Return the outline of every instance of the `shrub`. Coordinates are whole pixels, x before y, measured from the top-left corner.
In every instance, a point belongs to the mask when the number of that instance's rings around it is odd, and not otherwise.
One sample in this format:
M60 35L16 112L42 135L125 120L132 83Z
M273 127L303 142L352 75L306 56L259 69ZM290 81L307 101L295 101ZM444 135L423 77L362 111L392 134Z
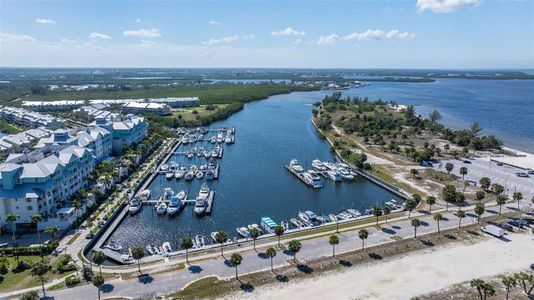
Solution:
M5 262L1 262L3 263L0 263L0 274L7 274L9 271L9 264Z
M23 260L19 262L16 268L17 273L18 272L21 272L28 269L31 269L32 265L31 262L30 262L26 260Z
M80 283L81 282L80 278L74 275L70 276L65 279L65 284L69 287L74 286Z
M38 300L39 298L38 292L36 291L30 291L23 294L20 299L23 300Z

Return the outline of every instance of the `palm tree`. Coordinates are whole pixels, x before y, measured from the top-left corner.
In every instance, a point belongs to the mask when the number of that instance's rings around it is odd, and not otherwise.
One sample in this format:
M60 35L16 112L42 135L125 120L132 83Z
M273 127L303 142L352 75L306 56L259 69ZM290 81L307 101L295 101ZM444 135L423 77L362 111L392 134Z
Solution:
M391 210L389 206L384 206L383 209L383 213L385 217L385 222L388 223L388 216L391 212Z
M495 195L498 195L504 192L504 187L501 185L497 183L493 183L492 185L491 183L491 188Z
M417 229L421 224L419 219L416 218L411 220L411 224L414 228L414 238L418 237L417 236Z
M378 227L378 222L379 218L382 214L383 213L381 208L378 206L374 206L372 210L373 210L373 214L376 218L376 224Z
M242 256L238 253L234 253L231 255L230 262L233 268L234 267L235 267L235 271L236 279L238 279L238 269L237 269L240 264L241 264L242 260Z
M32 215L30 219L32 224L35 224L37 232L39 244L40 252L41 259L43 257L41 240L40 237L40 232L38 226L39 222L40 222L43 220L42 215L37 213L37 214Z
M103 251L94 251L92 257L92 262L99 266L99 271L100 275L102 275L101 268L101 266L105 261L107 257L106 256Z
M507 197L503 195L498 195L496 201L499 206L499 215L501 215L502 207L506 202L507 201Z
M464 219L466 215L464 211L462 210L458 210L460 211L457 211L456 215L459 219L459 222L458 229L462 228L461 227L461 222L463 217Z
M432 204L433 206L436 202L436 198L433 196L428 196L426 199L426 204L430 206L429 207L430 213L432 213Z
M477 220L478 224L480 224L481 218L485 211L485 207L484 203L477 203L474 210L478 217Z
M419 173L417 169L413 168L411 169L410 170L410 174L412 175L412 179L415 179L418 174Z
M105 280L103 276L98 274L92 278L93 285L97 288L98 294L98 300L100 300L100 288L105 282Z
M433 219L437 222L438 233L440 233L440 222L443 218L442 214L438 212L433 215Z
M509 294L512 288L513 288L517 285L517 281L515 277L513 276L503 276L502 278L502 282L504 286L506 291L505 298L507 300L509 299Z
M188 252L193 246L193 242L191 238L192 237L183 237L180 243L180 247L186 250L186 263L190 263L188 261Z
M513 200L516 201L517 201L517 205L519 216L520 219L521 217L520 200L524 199L523 198L523 196L521 192L514 192L512 196Z
M224 231L219 231L215 234L215 238L216 242L220 244L220 246L221 256L224 256L223 251L223 245L228 239L228 234Z
M333 257L335 257L335 246L339 244L340 241L337 235L334 234L329 237L329 242L330 244L333 248Z
M42 291L43 293L43 297L47 297L46 296L44 285L44 276L48 271L50 268L50 266L46 260L42 260L34 265L31 270L31 273L30 271L32 277L38 277L41 283Z
M273 258L276 256L277 252L276 248L272 247L270 247L266 249L266 255L270 258L271 266L271 271L273 271Z
M134 247L132 250L132 258L136 260L137 260L138 268L139 273L142 274L140 267L140 261L144 256L145 255L144 250L142 247Z
M360 229L358 233L359 237L362 241L362 251L364 250L365 246L365 239L367 239L369 235L369 233L367 229L363 228L364 229Z
M79 217L79 211L81 210L82 206L80 202L81 201L79 201L75 199L71 201L71 204L73 208L74 206L76 213L76 219L80 218Z
M16 232L16 227L15 223L18 217L14 214L10 213L6 215L6 222L7 222L11 223L12 231L12 236L13 246L15 249L16 245L16 237L15 230ZM18 251L16 251L16 259L18 265L19 261Z
M480 300L486 300L488 295L489 296L493 296L495 294L495 290L493 286L480 279L472 279L470 283L471 286L476 288L479 295Z
M445 168L447 172L447 174L451 174L449 173L454 169L454 165L451 163L446 163L445 166Z
M483 191L477 191L475 195L476 195L476 199L479 201L483 200L485 197L485 192Z
M300 250L302 247L301 243L297 240L291 240L288 245L288 250L293 254L294 258L294 262L296 262L296 255Z
M285 230L283 226L279 225L277 225L274 230L276 235L277 235L278 239L278 247L280 247L280 240L282 235L284 234Z
M411 199L406 200L405 205L405 209L408 210L408 218L411 218L411 212L415 209L417 205L416 201L410 198Z
M251 238L252 236L253 242L253 249L256 250L255 246L256 242L256 239L260 236L260 232L259 232L258 228L254 227L249 231L250 233Z
M483 190L488 191L491 185L491 181L490 178L486 177L481 177L479 181L480 185L481 186Z
M53 225L45 228L45 232L51 235L52 240L55 240L55 237L59 229L57 226Z
M462 176L462 180L465 180L465 174L466 176L468 172L468 168L464 166L459 169L459 172Z

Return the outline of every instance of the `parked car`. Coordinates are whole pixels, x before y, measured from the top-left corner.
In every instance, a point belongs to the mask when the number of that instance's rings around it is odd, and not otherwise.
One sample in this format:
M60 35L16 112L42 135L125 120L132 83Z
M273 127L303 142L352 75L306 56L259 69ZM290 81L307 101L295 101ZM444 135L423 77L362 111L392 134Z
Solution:
M519 177L528 177L530 176L526 173L522 172L519 172L515 174Z
M534 263L530 265L530 269L533 271L534 271Z
M534 170L530 168L528 168L527 171L528 174L534 175Z
M509 220L507 223L510 225L521 229L522 227L523 229L524 225L518 221L516 220Z
M503 163L501 162L497 162L496 165L499 166L503 166Z
M86 235L86 239L92 239L94 237L93 233L89 233Z
M466 164L471 164L471 161L466 159L467 160L463 160L463 163Z
M514 232L514 227L509 224L501 224L500 227L510 232Z

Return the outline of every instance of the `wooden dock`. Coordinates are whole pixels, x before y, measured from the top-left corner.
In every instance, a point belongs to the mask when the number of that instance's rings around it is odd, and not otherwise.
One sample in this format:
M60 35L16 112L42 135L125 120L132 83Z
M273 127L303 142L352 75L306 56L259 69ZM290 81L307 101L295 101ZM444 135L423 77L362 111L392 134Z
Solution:
M210 191L207 200L207 206L205 212L205 213L210 214L211 214L212 206L213 206L214 196L215 192L214 191Z

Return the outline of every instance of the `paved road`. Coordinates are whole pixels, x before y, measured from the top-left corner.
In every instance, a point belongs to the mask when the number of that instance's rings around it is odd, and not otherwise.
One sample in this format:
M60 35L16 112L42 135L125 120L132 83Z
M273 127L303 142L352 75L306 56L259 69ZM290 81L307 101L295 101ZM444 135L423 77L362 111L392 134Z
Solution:
M506 193L510 196L515 191L523 193L523 198L530 201L534 195L534 175L528 178L519 177L515 176L517 172L525 172L524 170L509 166L497 166L496 162L492 162L487 158L476 158L469 164L463 163L463 160L449 159L451 160L441 160L441 164L435 164L436 169L446 172L445 168L445 164L449 162L453 164L454 166L452 173L460 177L459 171L462 166L468 167L468 174L464 177L468 180L476 181L478 185L479 179L483 177L489 177L492 183L498 183L505 187Z
M206 276L215 275L224 278L230 278L234 276L234 269L228 266L221 257L196 263L188 269L147 278L141 281L136 279L132 280L114 280L107 283L102 289L102 297L120 296L137 297L154 295L179 290L190 282ZM369 227L369 237L366 241L366 246L382 244L395 241L391 237L413 238L414 231L409 220L405 219L388 224L383 224L381 230L374 227ZM302 242L303 247L297 256L299 260L309 260L331 255L332 249L328 242L327 237L317 239L307 240ZM246 273L269 269L270 265L269 259L253 251L243 253L243 261L239 269L239 273ZM85 285L77 287L48 293L56 299L95 299L97 291L93 285ZM361 241L357 235L357 231L347 233L343 233L340 237L340 243L337 247L337 253L361 248ZM418 235L428 234L437 231L437 225L430 215L419 215L422 225L418 229ZM441 230L458 227L458 218L451 212L443 212L445 218L440 224ZM287 265L292 256L288 253L280 252L273 261L276 267ZM467 217L462 220L462 224L472 224L476 222L475 216L472 210L466 208ZM503 207L503 212L515 211L516 206L513 202ZM484 217L497 214L498 208L492 207L485 212Z

